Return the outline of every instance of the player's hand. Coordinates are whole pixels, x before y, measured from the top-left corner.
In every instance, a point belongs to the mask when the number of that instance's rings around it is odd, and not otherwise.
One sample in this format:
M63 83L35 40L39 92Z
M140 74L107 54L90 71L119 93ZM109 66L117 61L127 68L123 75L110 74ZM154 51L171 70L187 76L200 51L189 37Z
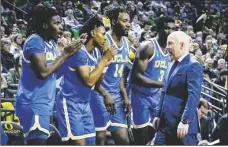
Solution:
M152 127L153 126L155 130L158 130L158 127L160 122L160 118L159 117L155 117L152 123Z
M107 61L113 60L112 59L116 54L117 52L115 47L114 46L110 46L109 48L104 51L103 58L104 59Z
M190 124L184 124L181 122L180 122L177 129L177 136L178 138L182 138L188 133L189 125Z
M104 95L104 103L108 112L112 115L114 115L116 112L115 101L113 97L108 93L108 95L107 93L105 97Z
M124 106L125 106L126 114L126 119L128 117L131 111L131 104L129 99L127 98L125 98L123 102Z
M74 53L80 49L85 42L87 37L87 33L86 35L85 33L81 35L78 39L71 42L71 44L70 44L65 47L64 48L64 55L70 56L74 54Z

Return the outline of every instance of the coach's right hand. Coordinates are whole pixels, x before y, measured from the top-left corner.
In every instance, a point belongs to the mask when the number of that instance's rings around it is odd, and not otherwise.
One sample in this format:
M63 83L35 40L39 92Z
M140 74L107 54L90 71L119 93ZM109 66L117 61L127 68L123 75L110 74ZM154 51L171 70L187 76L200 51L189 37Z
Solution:
M78 39L71 42L71 44L66 45L64 48L64 55L69 56L73 55L74 53L80 49L85 42L87 37L87 34L82 34Z
M112 115L114 115L116 112L115 101L113 97L108 93L104 96L104 103L108 112Z

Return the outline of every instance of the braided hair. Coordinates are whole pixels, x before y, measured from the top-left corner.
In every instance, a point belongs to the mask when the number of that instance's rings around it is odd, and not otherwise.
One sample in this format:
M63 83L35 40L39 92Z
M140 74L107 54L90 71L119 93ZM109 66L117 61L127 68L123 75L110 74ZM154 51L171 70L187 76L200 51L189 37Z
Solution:
M128 13L127 12L124 6L123 5L119 6L110 5L106 7L105 10L105 15L109 18L112 23L113 19L116 23L118 20L119 14L124 12Z

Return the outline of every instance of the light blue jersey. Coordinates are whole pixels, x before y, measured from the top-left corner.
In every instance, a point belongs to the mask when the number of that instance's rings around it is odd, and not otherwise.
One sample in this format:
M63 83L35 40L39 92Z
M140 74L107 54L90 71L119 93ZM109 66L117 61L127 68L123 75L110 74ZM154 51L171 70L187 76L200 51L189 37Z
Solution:
M88 102L90 99L90 95L92 91L90 87L89 87L82 81L82 77L80 76L78 72L76 72L75 68L80 66L84 66L88 65L90 68L90 72L95 69L96 66L99 62L101 58L101 56L100 51L96 48L90 52L87 51L84 45L81 49L76 52L73 56L68 59L67 58L66 64L63 65L66 67L63 67L64 69L60 85L60 92L64 98L68 99L72 99L75 102Z
M168 54L164 54L155 37L149 41L152 41L154 45L154 52L153 56L149 59L148 65L146 71L144 72L144 76L153 80L158 81L163 81L164 76L165 72L170 60L170 58ZM148 88L144 87L134 84L132 84L132 90L138 91L147 95L151 95L155 94L159 92L159 88Z
M108 112L104 103L104 98L98 92L94 92L93 98L91 100L91 107L93 114L96 131L104 131L109 130L110 132L118 130L123 128L127 128L126 116L123 103L122 102L123 98L120 92L120 82L123 75L128 62L128 50L129 52L127 39L124 37L122 37L122 47L118 47L113 40L110 34L106 32L106 35L109 45L114 45L117 49L117 53L114 57L113 62L109 65L107 70L104 76L104 78L101 84L111 95L115 100L116 112L117 113L111 116L109 112Z
M76 140L82 139L86 139L86 145L95 145L95 135L96 137L95 131L93 115L90 106L90 101L93 88L89 87L84 83L82 78L78 71L76 71L77 67L89 66L90 70L89 72L92 72L100 61L101 57L99 50L96 48L89 53L84 45L82 48L75 53L72 57L68 58L66 62L60 70L64 70L63 73L60 86L60 90L57 96L56 105L58 120L59 130L63 141L68 141L69 139Z
M153 120L158 109L159 95L159 88L148 88L140 86L135 84L131 84L132 88L131 95L131 101L133 114L134 126L135 129L141 128L145 127L149 125L150 126ZM153 55L149 60L146 71L144 72L144 76L153 80L158 81L162 81L168 64L169 62L169 54L165 55L161 49L156 39L154 38L150 40L154 45L154 53Z
M52 111L56 92L56 77L55 73L54 73L49 76L44 80L39 79L36 74L34 69L31 64L31 55L33 54L40 53L44 53L46 56L46 64L49 64L53 62L56 58L55 49L57 44L53 41L47 42L42 39L38 34L33 34L26 40L23 49L23 57L21 74L18 87L16 101L16 115L20 117L25 116L24 112L30 109L37 115L52 115Z
M127 39L128 38L122 37L122 47L118 47L114 41L109 33L106 33L106 35L109 45L115 45L117 49L117 54L115 55L113 60L111 64L109 65L107 70L105 74L103 82L100 84L115 98L120 98L120 82L123 75L125 69L129 60L128 56L129 54L129 49ZM118 101L120 100L115 100Z

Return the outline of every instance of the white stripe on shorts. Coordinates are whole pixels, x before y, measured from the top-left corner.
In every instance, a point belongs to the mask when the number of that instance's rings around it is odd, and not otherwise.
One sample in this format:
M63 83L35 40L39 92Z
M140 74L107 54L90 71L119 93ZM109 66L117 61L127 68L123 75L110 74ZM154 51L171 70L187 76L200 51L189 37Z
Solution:
M39 123L39 115L35 115L35 122L33 126L31 127L27 133L25 133L25 137L27 137L31 131L33 131L37 129L47 134L48 134L48 138L50 136L50 132L46 129L42 128Z
M96 135L96 133L85 134L83 135L77 136L73 136L73 135L70 128L70 123L67 109L66 98L63 98L63 106L65 119L67 128L67 137L62 137L62 141L68 141L70 139L75 140L86 139L84 138L95 137Z

